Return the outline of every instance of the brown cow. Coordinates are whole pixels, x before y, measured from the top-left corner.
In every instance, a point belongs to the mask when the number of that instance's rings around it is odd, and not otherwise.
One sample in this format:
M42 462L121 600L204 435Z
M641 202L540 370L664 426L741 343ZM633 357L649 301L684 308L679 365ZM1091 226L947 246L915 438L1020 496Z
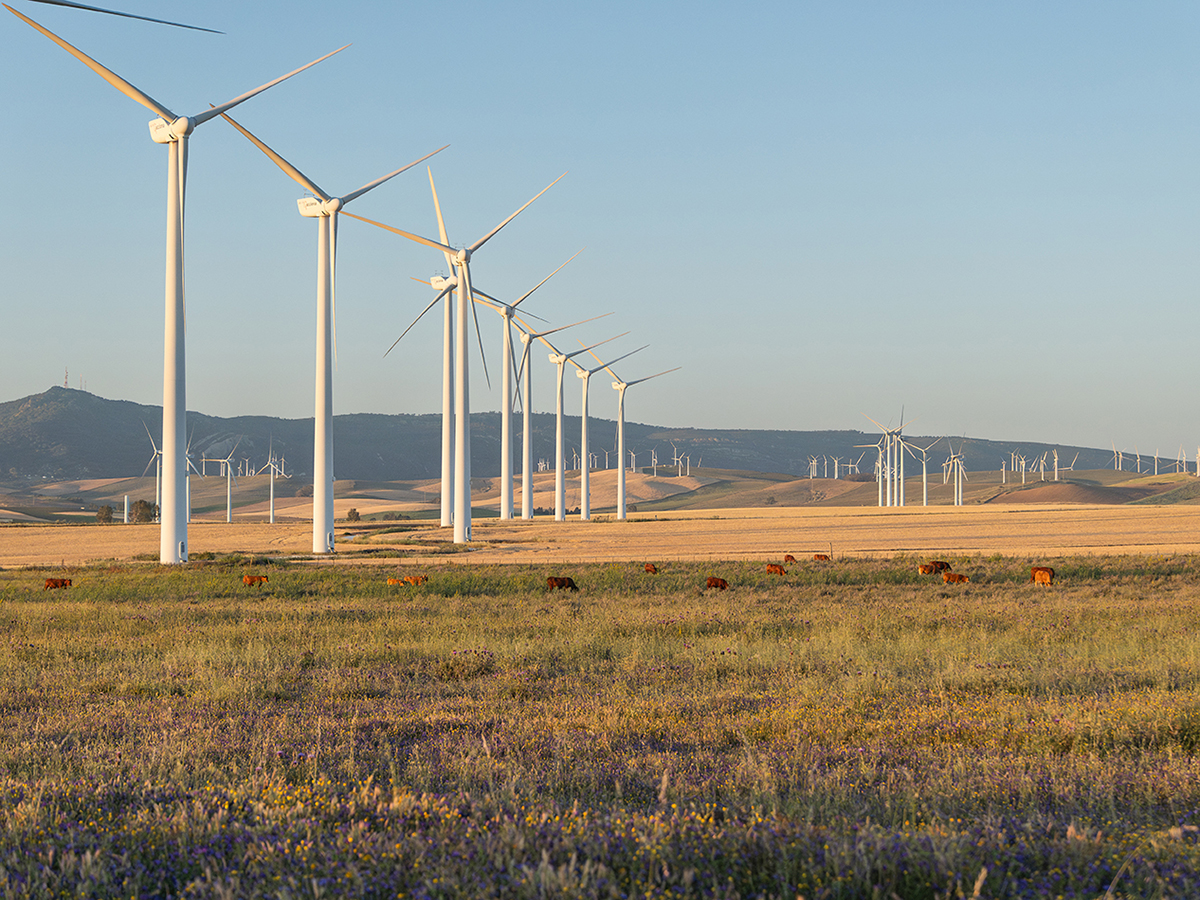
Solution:
M787 573L782 566L775 564L768 564L765 571L770 574L785 576Z
M1031 568L1031 574L1030 581L1039 585L1052 585L1054 577L1054 569L1049 567L1035 566Z
M651 574L658 574L657 568L654 564L650 563L646 563L644 567L645 572Z
M794 563L797 561L795 556L791 554L785 554L783 562L785 563Z
M389 577L387 580L387 584L391 586L404 584L405 582L402 578Z
M813 561L830 561L831 557L827 554L818 553L813 555Z
M58 589L63 589L71 587L72 583L70 578L46 578L44 585L43 590Z
M934 560L929 563L935 572L943 572L950 571L952 568L950 564L944 561Z
M410 575L403 578L404 583L413 586L418 586L427 582L429 577L425 575Z
M248 574L243 576L243 583L248 586L265 584L268 583L268 576L264 575L250 575Z
M942 573L944 583L969 583L969 576L948 571Z
M933 564L918 564L918 571L920 575L929 575L934 574L937 570Z
M565 577L547 576L547 588L550 590L558 589L565 590L577 591L578 589L572 577Z
M705 589L717 589L723 591L728 589L728 584L725 579L713 576L707 576Z

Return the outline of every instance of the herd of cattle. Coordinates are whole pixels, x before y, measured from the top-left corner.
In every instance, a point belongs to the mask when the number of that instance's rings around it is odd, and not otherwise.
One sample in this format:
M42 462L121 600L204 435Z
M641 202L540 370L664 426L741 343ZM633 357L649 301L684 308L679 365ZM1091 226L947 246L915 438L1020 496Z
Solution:
M969 583L969 576L953 572L949 563L939 560L918 564L918 572L922 575L941 575L944 583ZM1054 568L1042 566L1032 566L1029 582L1037 585L1048 586L1054 583ZM571 576L547 576L547 591L560 590L579 591L578 587ZM388 586L418 586L428 582L428 575L408 575L400 577L387 577ZM715 576L707 576L703 590L728 590L730 585L726 579ZM43 590L64 589L72 586L71 578L46 578ZM244 586L260 586L269 583L269 576L246 574L242 579ZM766 565L767 575L786 576L788 571L780 564L770 563ZM656 576L660 571L655 564L647 562L644 566L645 573ZM817 553L813 555L814 562L830 562L830 555ZM784 554L783 563L796 563L796 557L791 554Z

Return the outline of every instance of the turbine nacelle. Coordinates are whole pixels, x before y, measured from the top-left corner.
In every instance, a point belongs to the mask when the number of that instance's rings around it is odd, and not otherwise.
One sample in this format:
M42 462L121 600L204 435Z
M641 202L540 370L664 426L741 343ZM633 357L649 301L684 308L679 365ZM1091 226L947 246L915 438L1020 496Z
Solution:
M449 288L457 287L457 276L445 277L438 275L430 278L430 284L434 289L440 293Z
M185 116L177 118L168 123L164 118L158 117L148 123L152 139L155 143L166 144L175 142L190 135L194 130L195 124L191 118Z
M297 200L298 210L302 216L314 218L329 217L339 212L343 204L342 199L337 197L326 200L316 197L306 197Z

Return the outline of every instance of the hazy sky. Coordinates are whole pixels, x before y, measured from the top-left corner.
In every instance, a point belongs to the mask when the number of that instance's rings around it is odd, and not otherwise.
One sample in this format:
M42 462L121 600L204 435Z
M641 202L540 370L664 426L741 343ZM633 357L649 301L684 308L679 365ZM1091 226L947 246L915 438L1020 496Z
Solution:
M1200 443L1195 411L1200 265L1200 5L1182 2L832 3L374 3L94 0L127 11L222 29L220 36L13 0L9 2L182 115L228 99L350 41L350 49L239 107L234 115L329 192L341 195L448 142L432 163L452 244L473 242L563 172L570 173L474 257L476 285L513 300L584 245L584 252L524 305L558 325L610 310L616 315L576 330L589 343L629 329L611 353L652 345L617 368L629 380L678 365L683 370L629 391L630 419L678 426L810 429L871 427L861 414L896 421L902 403L919 432L1174 451ZM8 199L1 227L0 400L42 391L64 378L106 397L161 403L166 154L146 130L151 115L6 11L0 10L0 166ZM188 407L212 414L313 415L316 225L295 210L303 191L223 121L203 124L191 138L187 215ZM436 412L440 407L440 319L430 315L384 360L383 352L433 294L410 279L443 271L440 254L343 217L340 231L335 412ZM428 183L422 166L354 202L349 211L436 237ZM489 392L473 355L472 407L497 409L501 320L480 311L493 386ZM552 409L553 367L537 353L533 408ZM613 418L616 392L595 379L591 411ZM570 379L566 409L579 410L579 380Z

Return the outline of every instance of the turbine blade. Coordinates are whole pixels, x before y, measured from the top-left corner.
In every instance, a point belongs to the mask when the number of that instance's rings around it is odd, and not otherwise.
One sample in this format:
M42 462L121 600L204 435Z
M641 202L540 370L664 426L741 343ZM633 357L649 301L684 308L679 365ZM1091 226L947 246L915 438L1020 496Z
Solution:
M224 32L212 29L164 20L82 4L68 0L32 0L40 3L75 8L156 23L217 34L224 34Z
M10 12L54 42L89 67L111 85L127 96L149 109L169 123L179 118L167 108L101 64L50 31L6 4L3 4Z
M591 350L597 347L627 335L629 332L627 331L600 342L584 347L579 350L573 351L569 354L565 354L568 360L579 354Z
M227 114L221 114L223 118L258 148L287 175L307 190L324 201L331 200L330 195L323 191L319 186L261 140Z
M513 309L526 299L558 272L575 258L586 248L583 248L575 254L544 278L536 285L519 299L512 304Z
M422 244L449 254L457 254L457 250L444 244L384 224L370 219L347 212L342 212L349 217L367 223L407 238L417 243Z
M626 386L630 386L647 381L678 370L683 367L678 366L673 368L656 374L632 381L626 383Z
M650 345L647 344L612 360L605 365L593 351L591 355L602 364L591 370L592 373L607 369L612 374L610 366L646 348Z
M309 63L220 105L204 111L192 117L194 124L198 126L262 92L340 52L350 45L348 44Z
M514 319L520 323L533 337L539 340L548 347L554 349L550 342L545 340L545 336L582 324L606 317L614 313L609 313L596 316L570 324L538 333L533 331L520 317L514 316Z
M493 230L470 246L469 250L472 254L481 247L525 209L566 175L565 171L562 175L536 195L529 201L512 214L497 226Z
M439 293L435 298L414 320L385 352L384 357L389 354L400 341L417 323L426 313L453 289L453 284Z
M342 203L346 204L389 180L447 148L449 144L444 146L390 173L367 184L355 191L342 197Z
M482 364L485 376L485 380L490 390L490 378L487 367L480 326L478 320L476 304L471 302L470 306L474 320L481 357ZM471 291L469 271L468 266L464 265L461 270L461 276L464 282L463 286L467 292L466 296L471 297Z
M443 245L449 245L449 242L436 190L432 176L431 168L427 166L427 171L431 188L439 230L439 234ZM453 272L453 267L452 254L448 252L444 254L446 263L448 267L447 275Z

